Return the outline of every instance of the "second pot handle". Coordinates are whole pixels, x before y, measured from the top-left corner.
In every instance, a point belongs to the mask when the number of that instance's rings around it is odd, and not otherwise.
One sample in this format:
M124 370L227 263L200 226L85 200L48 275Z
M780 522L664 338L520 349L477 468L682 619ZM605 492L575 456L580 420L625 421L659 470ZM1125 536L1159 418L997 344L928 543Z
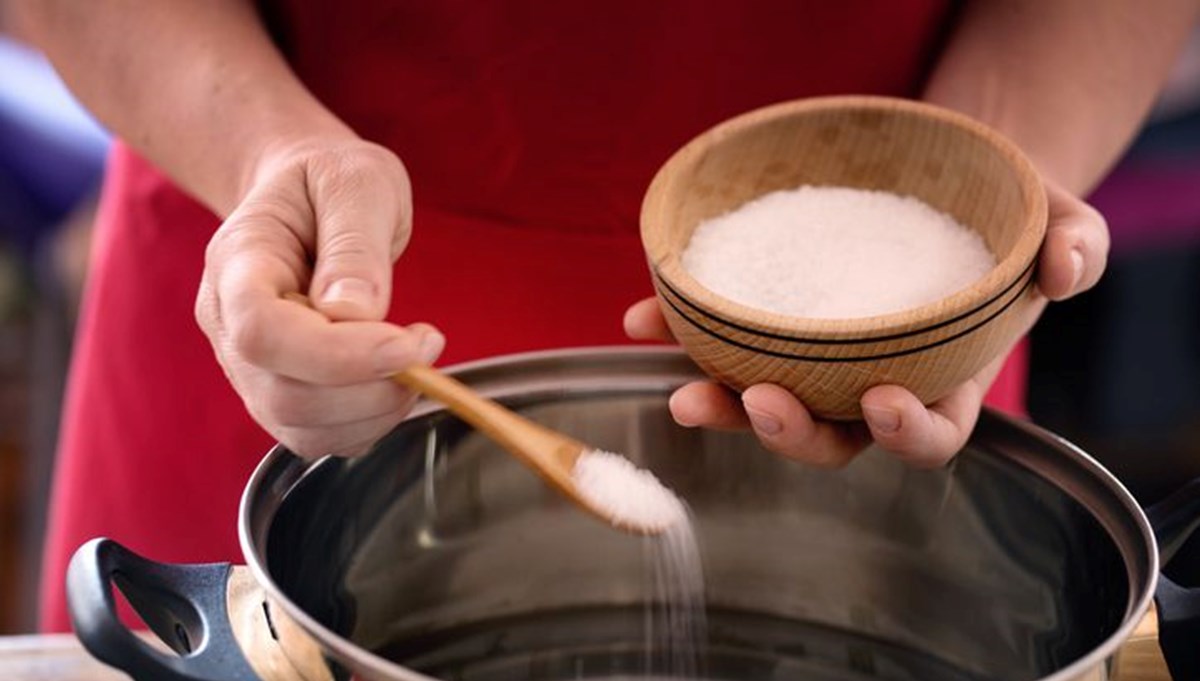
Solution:
M1200 588L1187 588L1161 573L1155 595L1159 628L1159 642L1172 677L1176 679L1200 679L1200 620ZM1200 479L1196 479L1163 500L1145 509L1159 545L1161 565L1165 567L1200 526Z
M260 681L240 650L229 620L226 603L226 585L231 568L230 564L171 565L154 562L135 554L113 540L93 539L79 548L73 556L67 574L68 603L75 632L86 649L99 660L124 671L139 681ZM177 655L156 649L139 638L119 620L113 590L115 583L148 625Z

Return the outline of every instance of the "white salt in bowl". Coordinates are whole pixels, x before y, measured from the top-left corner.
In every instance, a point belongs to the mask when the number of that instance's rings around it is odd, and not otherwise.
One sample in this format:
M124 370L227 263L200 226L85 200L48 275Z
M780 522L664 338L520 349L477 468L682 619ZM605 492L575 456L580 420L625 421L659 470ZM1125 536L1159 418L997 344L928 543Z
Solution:
M842 421L860 418L860 395L879 384L900 384L927 404L938 400L1010 348L1032 322L1039 308L1033 272L1047 223L1046 196L1037 172L1016 146L992 129L964 115L920 102L882 97L844 96L799 100L752 111L715 126L680 149L661 168L647 190L641 213L641 234L661 308L674 335L696 363L710 375L738 391L757 383L775 383L790 389L818 416ZM997 263L980 279L933 302L876 316L845 318L809 318L785 315L735 302L704 287L684 269L681 256L698 224L729 212L762 195L805 185L859 188L915 197L980 234Z

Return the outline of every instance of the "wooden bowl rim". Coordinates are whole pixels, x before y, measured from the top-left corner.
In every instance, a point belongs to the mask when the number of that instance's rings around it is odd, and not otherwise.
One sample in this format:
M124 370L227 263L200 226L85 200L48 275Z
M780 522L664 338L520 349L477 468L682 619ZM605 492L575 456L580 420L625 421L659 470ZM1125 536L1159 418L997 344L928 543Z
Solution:
M874 95L838 95L786 101L747 112L722 122L697 136L675 152L657 172L645 194L640 218L642 239L653 275L701 312L729 326L771 337L807 342L848 340L855 342L887 341L935 329L979 311L1012 287L1034 266L1047 226L1047 201L1044 186L1033 164L1013 142L989 126L961 113L921 101ZM723 139L759 124L793 116L839 109L922 116L955 127L984 142L1005 160L1017 179L1024 209L1020 234L1011 252L984 277L945 298L914 308L881 315L849 318L808 318L775 313L735 302L705 288L683 268L678 252L668 250L665 238L657 237L650 218L658 210L670 178Z

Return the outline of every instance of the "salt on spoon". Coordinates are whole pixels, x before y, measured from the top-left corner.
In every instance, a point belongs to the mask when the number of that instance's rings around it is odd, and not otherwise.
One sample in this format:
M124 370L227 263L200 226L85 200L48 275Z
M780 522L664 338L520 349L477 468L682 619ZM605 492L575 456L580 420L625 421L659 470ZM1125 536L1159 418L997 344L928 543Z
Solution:
M605 509L607 514L621 523L666 529L686 520L687 512L683 502L650 471L638 467L623 455L602 450L588 449L576 459L572 472L577 490L594 506Z

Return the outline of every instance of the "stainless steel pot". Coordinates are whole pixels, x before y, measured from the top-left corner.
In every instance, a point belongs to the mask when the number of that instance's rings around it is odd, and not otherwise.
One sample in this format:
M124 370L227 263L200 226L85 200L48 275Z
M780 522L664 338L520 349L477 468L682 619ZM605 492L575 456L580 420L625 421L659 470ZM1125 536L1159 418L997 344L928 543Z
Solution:
M817 470L767 454L750 435L679 428L666 411L666 396L698 371L676 351L641 348L537 353L462 366L458 377L538 421L648 466L690 503L703 558L710 633L703 660L707 678L748 680L796 678L853 680L1108 679L1114 654L1150 605L1159 566L1154 534L1143 512L1119 483L1081 450L1031 425L985 412L969 444L948 468L916 471L870 450L839 472ZM143 560L107 539L82 546L69 569L68 588L76 631L93 655L142 679L455 679L491 681L637 676L648 672L645 601L651 594L641 539L612 531L571 507L520 465L435 405L425 403L361 459L305 462L279 446L267 455L244 491L239 528L246 565L170 566ZM178 656L152 649L117 621L113 582ZM1199 487L1161 510L1174 547L1195 525ZM1164 642L1177 632L1189 643L1182 624L1164 621ZM1177 676L1198 638L1172 662Z

